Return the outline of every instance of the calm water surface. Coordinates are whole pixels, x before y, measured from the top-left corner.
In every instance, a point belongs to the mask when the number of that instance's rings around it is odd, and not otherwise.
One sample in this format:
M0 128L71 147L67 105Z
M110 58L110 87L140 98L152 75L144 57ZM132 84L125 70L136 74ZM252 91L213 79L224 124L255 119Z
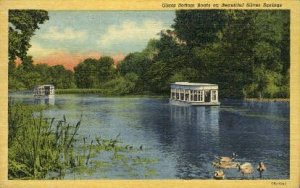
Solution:
M263 161L267 167L267 171L263 174L263 178L270 179L289 179L289 102L254 102L232 101L222 101L221 106L208 107L194 106L187 107L170 105L167 99L145 98L106 98L95 95L57 95L51 109L44 112L50 117L62 117L64 113L68 120L75 123L82 117L82 124L79 130L79 134L91 138L97 136L104 138L114 138L120 133L119 138L122 142L138 148L143 144L143 149L137 155L151 157L157 161L151 167L155 173L148 177L139 176L139 172L129 173L127 169L117 167L87 175L75 176L71 174L67 175L66 179L97 179L101 178L132 179L144 178L161 179L172 179L176 178L187 179L211 179L215 170L211 164L216 156L229 156L233 152L237 153L239 162L250 162L256 167L259 161ZM10 94L10 96L25 103L35 103L31 95ZM238 179L243 178L236 169L225 170L227 179ZM256 172L249 178L258 178L258 173ZM99 155L94 158L105 158L105 155Z

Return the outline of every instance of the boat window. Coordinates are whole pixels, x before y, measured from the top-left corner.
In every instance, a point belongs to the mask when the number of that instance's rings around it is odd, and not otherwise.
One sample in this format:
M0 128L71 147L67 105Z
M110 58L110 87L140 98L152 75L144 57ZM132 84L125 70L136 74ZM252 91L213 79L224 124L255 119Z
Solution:
M185 100L188 101L189 101L189 94L185 94Z
M184 93L182 91L180 95L180 100L184 100Z
M203 91L200 91L200 101L203 101Z
M194 101L198 101L197 96L197 92L198 91L194 90L194 97L193 95Z
M217 96L216 95L216 91L214 89L212 92L212 101L216 101Z

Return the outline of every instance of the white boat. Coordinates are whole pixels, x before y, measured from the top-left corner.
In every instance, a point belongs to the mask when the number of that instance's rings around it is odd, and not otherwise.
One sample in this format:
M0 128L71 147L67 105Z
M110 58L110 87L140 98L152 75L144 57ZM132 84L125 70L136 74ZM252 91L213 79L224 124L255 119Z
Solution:
M53 85L49 84L45 84L47 85L40 85L35 87L34 90L34 97L39 98L54 98L55 94L55 90Z
M198 105L209 106L220 105L220 103L218 99L218 85L214 84L204 83L198 83L180 82L176 82L171 84L170 103L170 104L179 105Z

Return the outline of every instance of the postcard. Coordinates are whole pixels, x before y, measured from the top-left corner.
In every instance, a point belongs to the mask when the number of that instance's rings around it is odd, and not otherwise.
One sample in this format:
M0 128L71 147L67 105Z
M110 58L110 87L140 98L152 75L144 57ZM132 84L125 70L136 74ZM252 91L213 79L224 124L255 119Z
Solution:
M1 56L0 129L1 163L0 187L175 187L299 187L300 156L299 151L299 112L300 76L299 71L300 7L300 1L184 1L180 0L172 1L82 1L78 0L64 1L22 1L0 1Z

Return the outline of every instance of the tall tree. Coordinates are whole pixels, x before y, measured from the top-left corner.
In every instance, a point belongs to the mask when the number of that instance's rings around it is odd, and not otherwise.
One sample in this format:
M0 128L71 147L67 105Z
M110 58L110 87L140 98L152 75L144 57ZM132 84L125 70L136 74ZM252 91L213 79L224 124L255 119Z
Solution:
M38 24L42 24L47 20L49 19L48 14L48 12L43 10L9 10L9 61L13 61L18 57L22 60L26 57L28 49L31 47L30 43L30 38L34 35L34 31L40 28Z
M114 61L111 57L107 56L102 56L96 63L97 74L98 84L99 86L104 83L108 81L109 80L114 78L116 74L116 70L114 66Z
M74 68L74 74L77 87L82 88L93 88L97 86L98 79L97 78L97 71L96 67L97 61L98 60L89 58L87 59L86 59L75 67Z
M48 71L49 71L50 77L51 78L50 83L51 83L57 88L67 89L68 88L73 88L75 87L74 78L74 74L72 71L68 70L65 69L63 65L56 65L51 67L50 67Z
M179 38L187 42L187 45L191 47L198 46L203 46L210 43L214 42L219 39L220 32L223 28L225 23L224 17L225 19L224 11L220 10L204 10L199 11L191 10L180 10L176 12L176 17L174 21L175 22L172 27L174 28L175 32Z
M9 89L24 87L28 86L20 81L22 80L16 78L21 78L15 73L16 69L16 65L15 61L18 57L21 61L25 70L30 71L33 67L32 56L27 56L27 52L30 47L30 40L33 35L35 30L39 28L39 24L43 24L47 20L49 19L47 11L41 10L9 10L9 36L8 57L9 57L8 61L9 67L8 65L9 77ZM36 74L31 74L35 75L36 78Z
M75 73L74 74L77 87L82 88L95 88L99 87L108 81L114 78L116 74L116 70L113 66L114 62L112 58L107 56L105 56L98 59L99 60L90 58L86 59L75 67L74 69Z
M149 87L148 87L152 92L159 93L165 93L169 92L170 79L176 72L181 70L187 67L190 67L189 54L188 48L186 48L186 43L178 38L175 32L171 30L167 30L160 33L160 40L156 44L157 50L157 55L154 56L153 61L150 66L146 74L145 73L147 83Z

